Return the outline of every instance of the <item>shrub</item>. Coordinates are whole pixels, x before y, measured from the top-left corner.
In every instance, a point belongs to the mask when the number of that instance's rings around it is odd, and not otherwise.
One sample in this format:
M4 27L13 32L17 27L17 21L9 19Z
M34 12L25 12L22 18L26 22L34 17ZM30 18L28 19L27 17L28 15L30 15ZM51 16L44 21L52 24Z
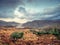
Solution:
M49 33L57 36L58 34L59 36L59 32L55 27L52 31L51 29Z
M40 35L42 33L40 32L36 32L36 35Z
M11 38L16 39L22 38L24 33L22 32L14 32L11 34Z
M58 40L59 39L60 41L60 34L59 29L55 28L51 30L50 29L49 33L56 36Z
M24 33L22 32L21 32L17 35L19 35L18 38L22 38Z

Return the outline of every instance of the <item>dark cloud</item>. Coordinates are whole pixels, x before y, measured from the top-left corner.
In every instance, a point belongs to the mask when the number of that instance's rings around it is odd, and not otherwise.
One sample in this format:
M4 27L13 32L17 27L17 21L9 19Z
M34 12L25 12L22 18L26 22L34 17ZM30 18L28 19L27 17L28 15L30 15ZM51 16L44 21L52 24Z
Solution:
M47 7L49 7L49 5L54 4L53 6L57 3L59 3L60 2L60 0L57 1L57 0L55 1L55 0L0 0L0 18L14 18L14 17L17 17L13 13L16 8L18 8L17 6L19 6L19 10L18 10L19 12L24 13L24 16L21 17L18 17L18 18L20 18L20 19L28 19L28 20L38 20L38 19L42 19L43 20L43 19L56 19L57 18L60 17L60 5L56 7L50 9L49 8L46 9L44 11L46 10L47 12L40 13L40 12L36 13L33 12L33 14L31 14L30 12L26 10L26 8L31 8L29 6L31 6L32 5L32 8L34 8L33 10L35 10L35 8L38 10L40 10L36 8L40 8L41 6L42 8L46 8L45 6L47 5ZM53 15L53 16L49 17L50 15ZM26 7L24 7L26 3ZM49 2L52 2L52 3L49 3ZM20 5L22 5L21 7ZM23 7L22 7L23 6ZM35 6L35 7L34 6ZM44 6L44 7L43 7ZM47 15L48 15L48 16ZM47 16L47 17L46 16Z
M60 19L60 14L58 14L52 17L46 19L51 20Z
M44 12L46 10L48 12L39 13L41 12L30 14L32 13L27 12L25 8L24 7L20 7L19 10L19 12L22 12L26 14L22 17L19 18L23 19L34 20L41 20L39 19L44 20L52 20L57 18L60 17L60 5L59 5L55 7L50 9L50 8L45 9Z
M0 18L14 18L14 16L6 14L0 14Z
M50 20L51 18L52 20L55 19L60 19L57 17L60 17L60 5L56 7L55 6L54 10L50 11L52 12L46 13L44 14L47 15L54 15L52 17L48 18L46 18Z
M59 5L55 7L50 9L47 8L46 10L47 12L40 13L36 13L32 14L33 15L29 18L32 20L39 20L37 19L45 20L49 20L60 19L60 5ZM45 10L44 9L44 11L45 11Z
M26 9L24 7L20 7L18 11L24 13L26 13Z
M60 2L60 0L26 0L29 2L38 2L36 1L43 2L52 2L57 1L55 2Z
M53 8L50 8L44 9L44 13L41 15L53 15L57 13L57 14L60 13L60 5L57 6Z
M23 5L23 1L21 0L0 0L0 7L12 7L12 8L17 6L18 5Z
M16 16L13 15L13 11L11 10L6 10L8 11L4 10L2 11L0 11L0 18L14 18Z
M31 3L32 2L34 1L32 0L27 0L27 2Z
M15 17L13 13L14 11L17 7L17 6L21 5L25 5L24 4L23 0L0 0L0 18L14 18Z

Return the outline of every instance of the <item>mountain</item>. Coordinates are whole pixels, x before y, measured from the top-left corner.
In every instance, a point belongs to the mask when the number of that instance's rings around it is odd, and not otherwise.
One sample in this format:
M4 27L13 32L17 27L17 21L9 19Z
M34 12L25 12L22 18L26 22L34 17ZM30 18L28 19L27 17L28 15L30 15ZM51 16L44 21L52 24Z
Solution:
M36 20L34 21L25 23L21 26L25 27L36 28L47 26L54 26L52 25L57 26L59 26L60 24L60 20Z
M13 22L8 22L0 20L0 26L15 26L19 25L19 23Z
M19 27L23 27L36 28L45 27L52 26L56 26L60 27L60 20L36 20L22 24L14 22L8 22L0 20L0 26L15 26L21 28Z

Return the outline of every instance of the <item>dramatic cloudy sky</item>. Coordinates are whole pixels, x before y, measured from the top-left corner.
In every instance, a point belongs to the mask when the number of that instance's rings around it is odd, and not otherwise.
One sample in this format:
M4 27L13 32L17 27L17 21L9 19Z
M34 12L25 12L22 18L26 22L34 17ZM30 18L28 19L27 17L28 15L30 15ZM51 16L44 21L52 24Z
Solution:
M8 21L6 22L12 21L20 23L24 23L29 21L38 20L53 20L60 19L60 0L0 0L0 20Z

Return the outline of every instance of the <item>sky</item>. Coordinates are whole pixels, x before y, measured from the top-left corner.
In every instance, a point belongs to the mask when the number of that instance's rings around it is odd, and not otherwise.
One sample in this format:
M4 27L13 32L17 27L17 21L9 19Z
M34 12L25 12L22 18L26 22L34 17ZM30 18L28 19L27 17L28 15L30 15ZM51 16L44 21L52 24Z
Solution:
M24 23L31 21L38 20L55 20L60 19L60 0L0 0L0 20L6 21L7 22L11 22Z

